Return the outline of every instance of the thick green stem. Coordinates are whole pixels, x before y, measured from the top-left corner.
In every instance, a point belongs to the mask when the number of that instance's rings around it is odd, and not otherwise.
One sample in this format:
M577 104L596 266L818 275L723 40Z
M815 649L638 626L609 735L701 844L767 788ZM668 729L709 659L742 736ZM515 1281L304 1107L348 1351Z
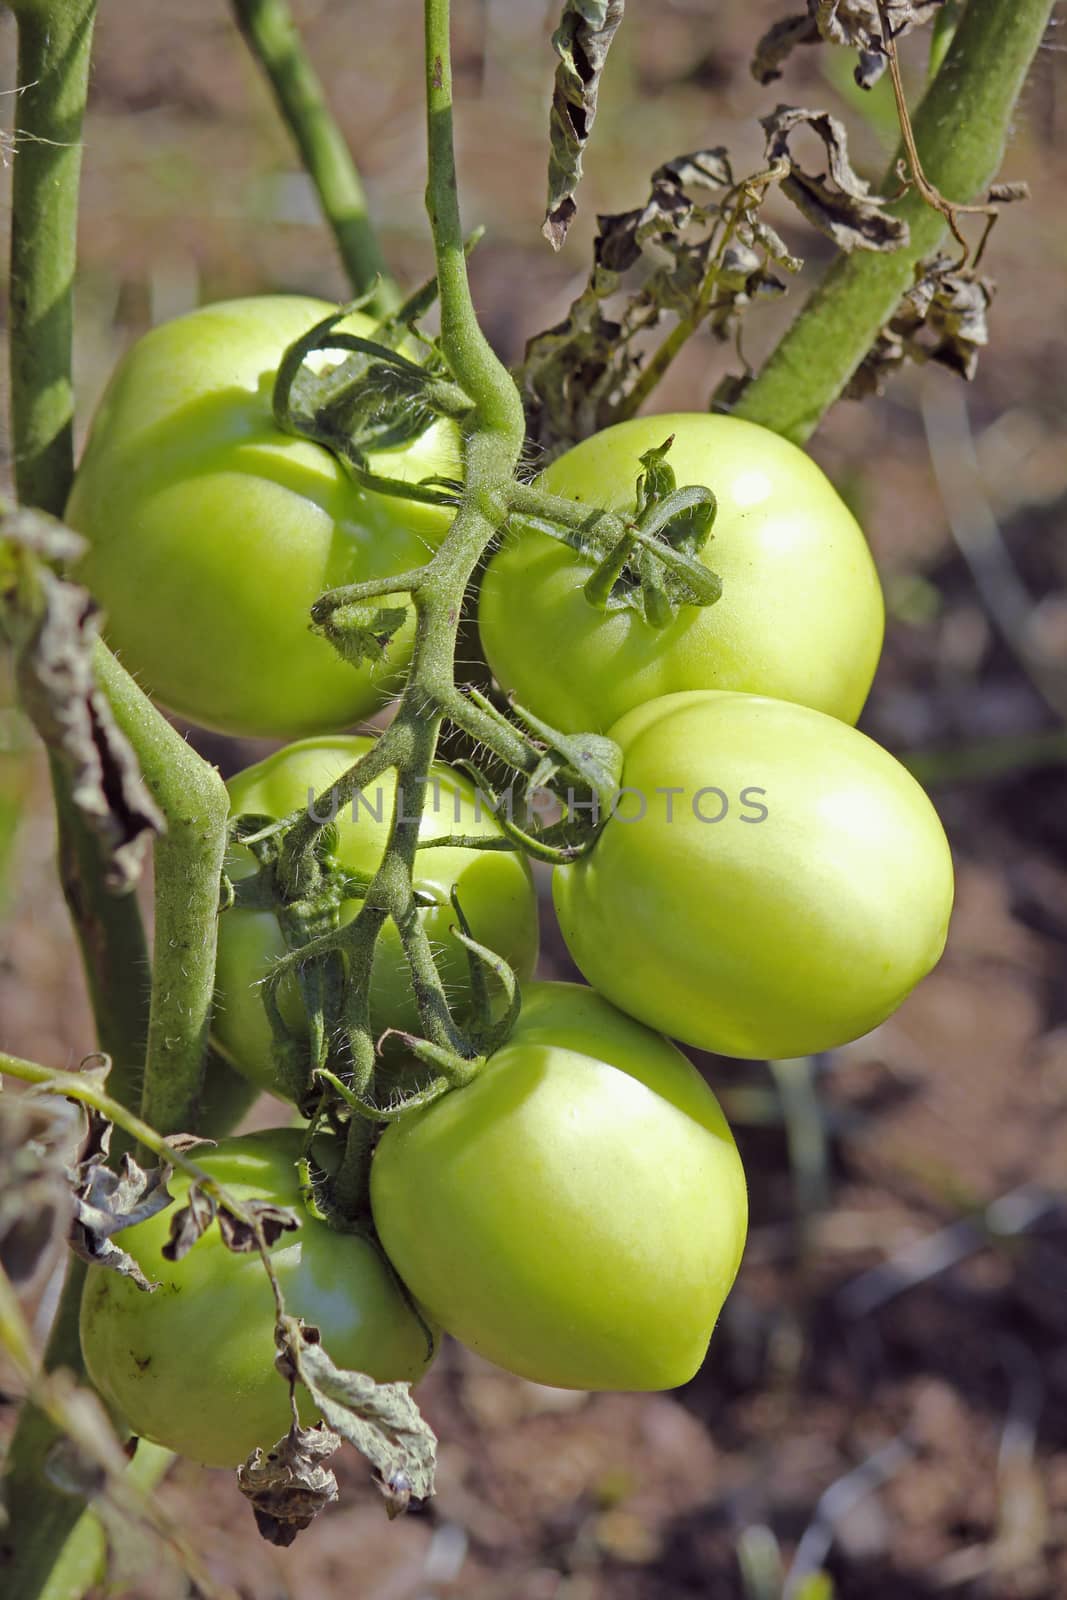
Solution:
M57 817L58 862L61 885L80 947L96 1029L97 1044L112 1060L111 1084L115 1097L129 1106L137 1103L141 1092L149 1014L149 954L135 895L115 896L105 888L99 838L87 829L72 800L66 771L53 759L50 763ZM115 1141L115 1154L122 1154L122 1139Z
M95 652L95 670L118 722L136 750L145 781L166 818L167 830L155 843L155 939L147 1049L141 1111L145 1120L163 1134L192 1130L200 1098L214 986L219 889L226 846L227 793L217 770L202 760L152 704L102 643Z
M349 279L357 296L376 290L369 306L380 315L393 311L400 303L399 292L387 269L370 219L363 185L346 142L331 113L320 82L308 58L285 0L232 0L237 23L252 52L264 70L275 99L314 184Z
M38 0L13 6L18 18L18 87L15 108L10 279L10 370L13 450L20 501L61 515L73 472L73 399L71 357L77 201L82 152L82 128L96 0Z
M764 425L797 442L804 442L842 391L913 280L914 264L936 250L946 235L946 219L913 189L889 209L909 223L910 245L890 254L860 251L840 257L734 409L735 415ZM1015 104L1052 12L1052 0L970 0L947 54L913 120L917 150L928 180L950 201L966 204L988 187L1000 166ZM883 193L894 193L899 186L895 159L883 185Z
M15 100L9 323L11 433L17 494L22 503L61 516L73 476L72 322L78 191L95 0L27 0L18 6L18 91ZM136 898L109 893L98 843L74 807L66 773L54 762L51 771L57 817L60 877L80 946L100 1045L115 1060L116 1088L126 1097L137 1091L147 1029L147 952ZM29 1403L24 1406L8 1453L4 1498L9 1519L0 1554L0 1587L10 1600L30 1600L44 1590L64 1557L67 1539L82 1514L82 1502L51 1485L41 1469L61 1433L54 1421ZM45 1355L46 1368L81 1368L78 1323L83 1267L72 1259ZM94 1541L82 1540L82 1563L73 1562L79 1591L98 1577Z

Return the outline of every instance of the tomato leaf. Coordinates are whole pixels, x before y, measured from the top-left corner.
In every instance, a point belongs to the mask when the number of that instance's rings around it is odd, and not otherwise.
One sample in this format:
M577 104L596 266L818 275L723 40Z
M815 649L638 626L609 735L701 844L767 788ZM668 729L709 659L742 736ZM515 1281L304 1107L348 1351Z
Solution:
M334 1472L324 1463L341 1447L342 1439L320 1424L308 1429L295 1427L266 1454L257 1448L238 1470L238 1486L251 1504L258 1529L263 1538L276 1546L288 1547L324 1508L338 1499L338 1487Z
M220 1233L227 1248L236 1253L250 1253L258 1249L260 1234L268 1249L286 1232L294 1231L300 1227L299 1219L289 1210L268 1201L244 1201L244 1208L255 1221L251 1223L229 1211L223 1204L219 1206L217 1218Z
M573 196L582 175L583 154L595 119L600 81L611 43L623 16L624 0L566 0L561 22L551 38L558 59L550 121L550 147L547 212L542 232L557 252L562 246L578 206Z
M870 193L870 185L855 173L848 159L847 140L845 126L827 112L779 105L774 112L759 120L766 134L767 163L789 163L789 172L781 181L782 192L793 202L811 224L848 253L855 248L879 251L893 251L907 244L910 232L904 219L885 213L886 197ZM804 171L789 154L789 138L800 128L810 129L822 141L828 157L829 173L812 175Z
M589 279L564 320L530 339L515 377L524 396L530 436L548 456L634 413L644 373L650 368L647 336L667 315L685 324L689 336L706 322L719 339L730 338L753 299L784 293L785 285L771 267L795 273L803 265L759 214L768 191L786 172L785 166L736 182L726 149L715 147L678 156L654 170L648 202L634 210L599 217Z
M293 1374L305 1385L327 1426L354 1446L373 1464L390 1518L406 1510L411 1498L426 1499L433 1493L437 1440L412 1399L409 1384L400 1382L378 1384L365 1374L336 1368L321 1343L318 1331L289 1316L281 1317L278 1331L280 1371Z
M166 1185L173 1169L167 1165L145 1170L126 1152L116 1172L106 1165L113 1125L96 1110L88 1111L88 1129L76 1170L73 1217L68 1240L75 1254L87 1262L115 1270L132 1279L145 1292L159 1286L147 1279L134 1257L114 1243L113 1235L162 1211L173 1202Z
M877 0L807 0L807 14L795 15L775 23L758 42L750 70L759 83L766 84L780 77L783 63L797 45L827 43L851 45L861 53L855 76L861 87L870 88L881 76L887 64ZM895 38L930 21L944 4L944 0L885 0L885 12Z
M988 313L997 289L994 280L963 269L949 255L936 255L917 264L915 282L883 328L844 392L848 398L857 399L883 391L887 378L907 360L919 363L931 361L947 367L969 382L974 377L981 349L989 342Z
M107 883L116 894L130 890L138 879L147 843L164 829L164 820L143 782L133 749L116 723L107 700L94 679L93 652L99 633L99 610L86 590L58 575L51 564L72 561L85 549L84 541L51 517L21 509L5 514L0 525L0 618L15 647L17 682L24 707L49 750L70 775L73 803L107 852Z

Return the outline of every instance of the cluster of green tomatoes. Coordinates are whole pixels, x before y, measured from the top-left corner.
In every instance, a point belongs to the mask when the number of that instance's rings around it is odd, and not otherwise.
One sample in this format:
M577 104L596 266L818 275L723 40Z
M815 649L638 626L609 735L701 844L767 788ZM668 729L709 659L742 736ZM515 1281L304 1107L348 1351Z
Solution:
M297 1175L301 1127L233 1138L197 1160L234 1197L274 1200L302 1218L271 1250L288 1311L317 1326L334 1361L383 1381L419 1379L444 1329L501 1366L543 1384L645 1390L683 1384L697 1371L741 1258L747 1220L745 1181L731 1133L705 1080L669 1039L734 1057L793 1058L831 1049L880 1024L939 959L953 897L950 852L932 805L903 766L854 728L877 664L884 626L880 586L861 530L822 473L800 450L767 431L726 416L684 415L625 421L554 460L539 482L556 497L632 515L641 456L673 436L669 456L678 484L711 486L718 512L704 556L723 581L720 601L649 620L639 604L591 605L582 551L514 518L482 575L477 626L498 684L561 734L606 733L622 752L621 784L590 851L554 869L552 892L564 941L588 985L533 982L539 930L533 876L523 853L473 847L501 834L501 820L465 774L441 765L429 777L421 836L443 842L418 852L415 883L451 1010L462 1020L472 980L453 905L461 904L471 938L506 960L521 984L522 1008L512 1033L469 1083L389 1121L373 1152L367 1222L339 1232L304 1207ZM177 714L226 733L296 739L229 783L234 815L295 817L372 743L340 732L380 710L405 682L414 625L400 627L382 658L352 666L308 626L309 609L323 590L418 568L449 531L446 509L366 491L323 446L281 433L271 417L271 384L284 349L331 309L294 296L212 305L149 333L122 362L101 404L66 516L90 541L81 576L105 607L109 640L146 689ZM274 1298L258 1257L230 1254L212 1229L180 1263L165 1260L166 1211L119 1237L159 1288L149 1295L120 1274L92 1269L83 1305L82 1340L91 1377L135 1431L207 1464L234 1464L287 1431L288 1395L273 1369ZM262 985L288 948L274 908L239 899L220 916L214 1044L233 1066L264 1089L281 1093ZM330 846L339 868L366 883L382 857L396 790L389 772L334 818ZM419 1015L398 930L386 923L375 949L368 1004L375 1033L419 1031ZM459 447L453 424L443 421L371 463L377 471L408 480L456 477ZM278 1006L291 1032L308 1028L295 978L278 985ZM251 850L235 842L226 869L235 884L257 871ZM321 1134L311 1154L327 1174L338 1157ZM381 1081L404 1076L386 1051Z

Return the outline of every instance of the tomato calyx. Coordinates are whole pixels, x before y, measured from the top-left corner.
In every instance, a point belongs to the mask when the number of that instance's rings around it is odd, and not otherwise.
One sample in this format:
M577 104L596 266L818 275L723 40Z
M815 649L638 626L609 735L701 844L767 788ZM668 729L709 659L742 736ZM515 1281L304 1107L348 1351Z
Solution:
M622 516L553 495L534 485L514 485L512 512L533 527L565 543L594 565L582 591L591 606L601 611L633 610L657 631L669 625L683 606L705 607L715 604L722 595L722 579L699 558L711 534L717 510L716 494L703 484L678 487L676 475L667 458L674 435L638 457L643 470L636 479L633 515Z
M452 379L434 341L420 339L426 356L421 364L404 355L397 346L414 337L412 304L422 302L419 295L377 327L375 338L362 337L338 328L345 318L368 302L366 295L317 322L288 347L278 367L272 394L273 418L281 431L309 439L330 450L365 489L425 504L456 507L461 487L451 479L436 477L414 483L373 472L368 456L414 442L442 416L462 422L473 410L468 396ZM320 351L334 358L326 366L309 360Z

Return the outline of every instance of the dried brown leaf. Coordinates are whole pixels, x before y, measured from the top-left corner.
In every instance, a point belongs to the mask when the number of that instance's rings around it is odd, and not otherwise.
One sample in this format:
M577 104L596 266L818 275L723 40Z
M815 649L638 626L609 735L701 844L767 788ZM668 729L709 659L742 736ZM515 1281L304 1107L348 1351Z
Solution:
M107 854L107 884L116 894L130 890L138 879L147 844L165 827L162 815L146 789L132 747L116 723L107 699L96 684L92 655L99 636L99 611L87 591L56 573L51 564L74 560L85 543L59 522L38 512L20 509L5 515L0 526L0 591L5 629L14 644L17 680L21 701L42 739L70 776L73 802Z
M542 231L555 251L561 248L577 209L574 195L582 174L583 153L594 123L601 76L612 40L623 16L624 0L566 0L560 24L551 41L559 58L550 117L550 147L547 214Z
M848 158L847 135L844 125L827 112L782 105L760 121L766 135L767 162L788 162L790 170L780 187L810 222L846 252L856 248L880 251L892 251L908 243L909 231L904 219L885 213L886 198L870 192L870 184L855 173ZM793 160L789 147L790 138L801 128L811 130L823 144L828 158L829 174L808 174Z
M341 1446L342 1439L321 1423L310 1429L295 1427L265 1455L258 1447L238 1470L238 1486L252 1506L258 1528L264 1539L277 1546L286 1547L293 1543L299 1532L307 1528L319 1513L338 1498L337 1480L333 1472L325 1463Z
M752 75L764 85L781 76L782 65L796 46L825 42L854 47L861 55L855 75L860 87L869 88L878 80L888 63L877 0L807 0L807 12L776 22L759 41L751 66ZM894 39L931 21L946 0L885 0L885 11Z

